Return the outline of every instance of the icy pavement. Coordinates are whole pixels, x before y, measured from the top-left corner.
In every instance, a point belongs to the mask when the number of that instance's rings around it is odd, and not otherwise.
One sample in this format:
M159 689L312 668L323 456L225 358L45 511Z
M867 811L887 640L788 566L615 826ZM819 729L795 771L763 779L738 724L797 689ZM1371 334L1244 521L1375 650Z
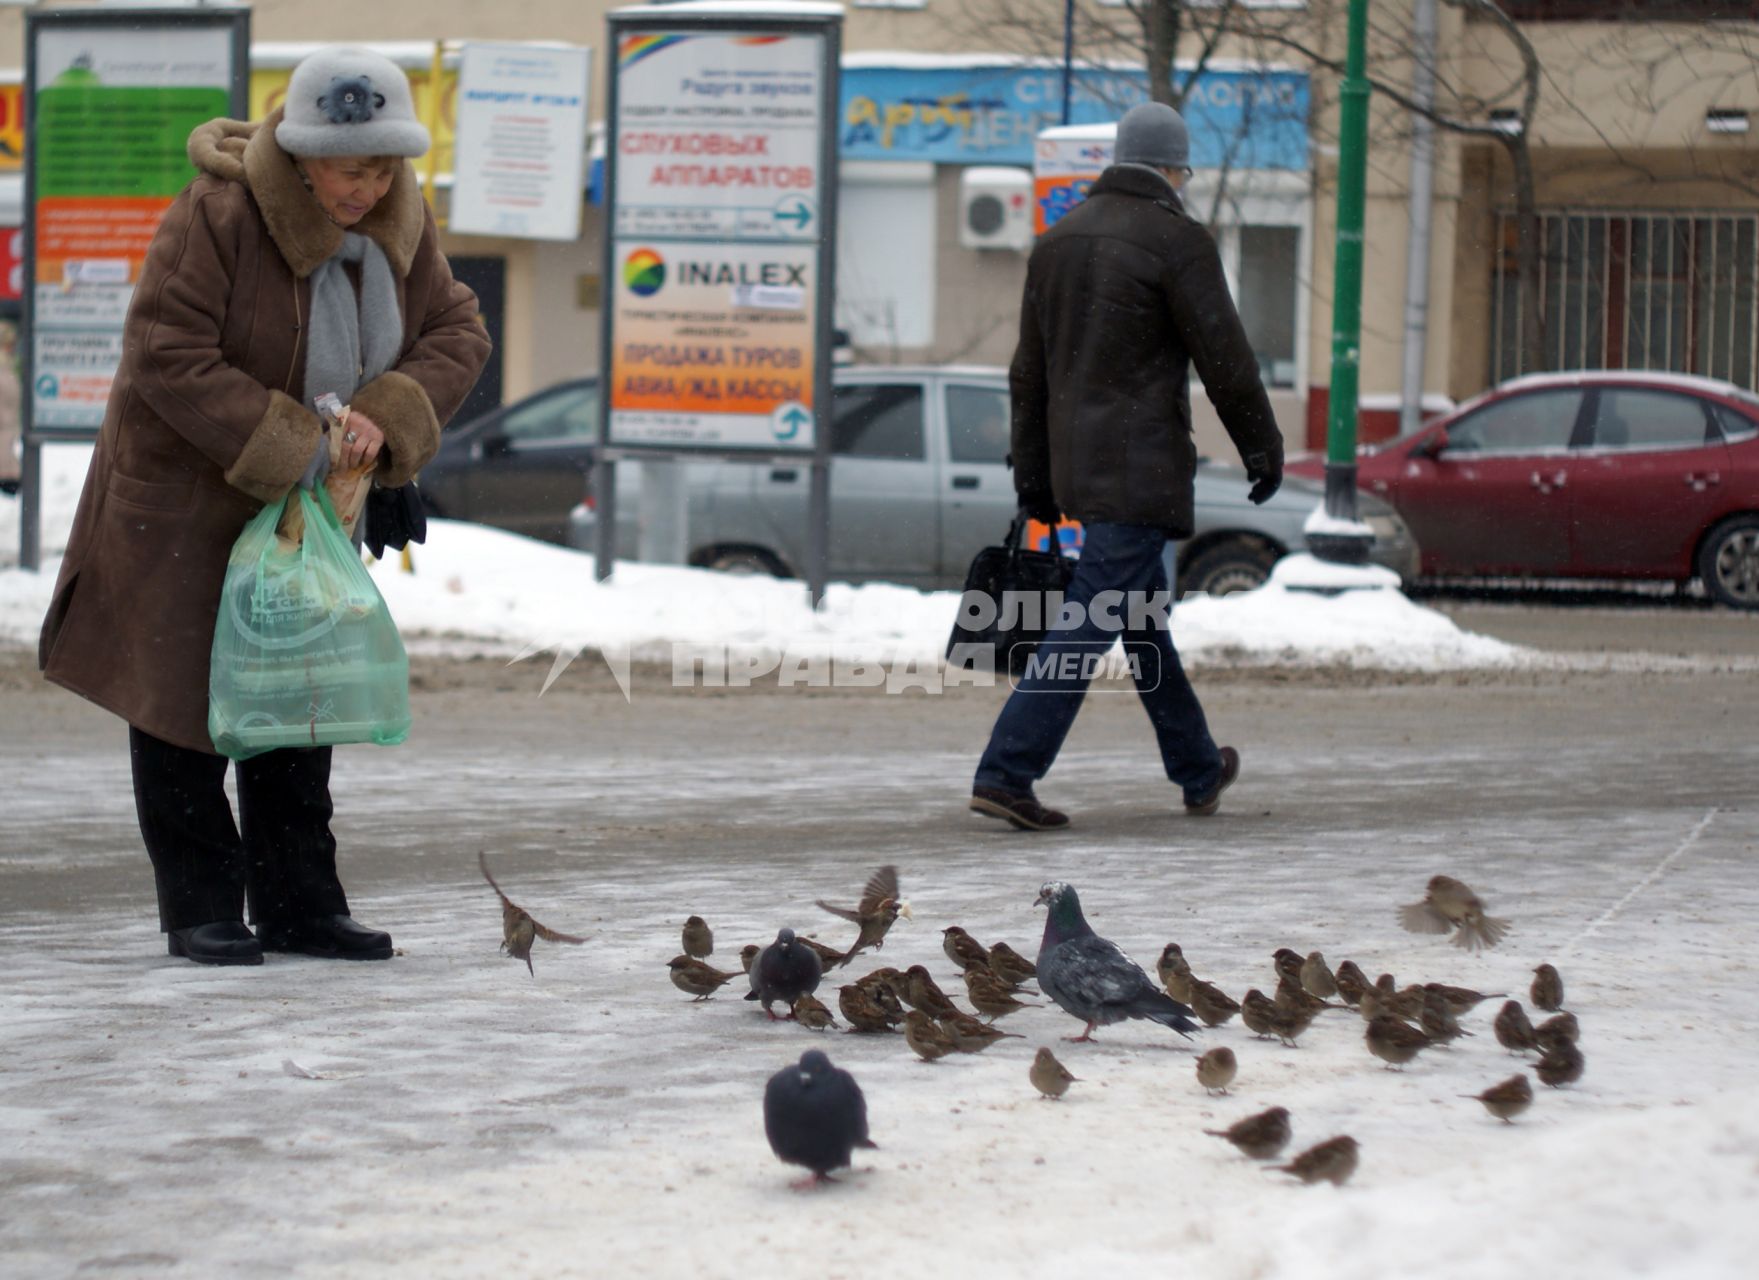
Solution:
M1745 728L1639 687L1609 710L1610 680L1583 690L1254 690L1218 696L1211 713L1251 732L1244 780L1211 822L1169 817L1132 699L1095 697L1044 794L1077 808L1069 835L1021 838L959 809L990 699L920 699L910 740L896 699L699 696L545 702L522 736L492 718L428 707L419 745L348 753L336 787L352 902L363 920L392 929L404 955L382 966L274 957L260 970L206 970L164 957L114 734L102 726L6 759L8 823L0 843L0 1271L16 1276L278 1274L871 1277L875 1275L1313 1277L1746 1277L1759 1250L1759 1001L1753 973L1759 822L1746 800L1759 756ZM1030 902L1046 877L1076 883L1091 922L1146 963L1176 938L1198 972L1232 993L1269 984L1275 946L1523 998L1535 962L1558 963L1582 1027L1587 1074L1506 1127L1463 1098L1522 1068L1490 1036L1491 1001L1465 1021L1476 1036L1392 1073L1366 1052L1355 1015L1325 1013L1295 1050L1253 1040L1237 1020L1188 1044L1148 1023L1104 1029L1094 1045L1061 1045L1080 1026L1051 1008L1006 1019L1025 1039L927 1066L896 1037L816 1036L728 995L693 1006L666 979L685 914L709 918L723 965L785 924L847 940L812 898L847 899L882 861L898 862L916 919L896 926L880 961L925 964L959 996L938 932L950 922L1033 955L1044 916ZM864 1086L878 1143L837 1186L798 1194L761 1134L762 1081L808 1047L823 1047ZM1361 1170L1346 1188L1298 1186L1200 1132L1278 1103L1294 1113L1293 1151L1345 1131L1362 1142ZM1438 869L1466 878L1515 929L1503 947L1478 957L1398 930L1393 913ZM538 946L535 977L497 954L498 913L473 864L486 847L505 888L550 925L593 936L582 948ZM1194 1081L1189 1049L1231 1044L1242 1062L1232 1096L1209 1099ZM1083 1079L1061 1104L1038 1100L1025 1071L1045 1042Z

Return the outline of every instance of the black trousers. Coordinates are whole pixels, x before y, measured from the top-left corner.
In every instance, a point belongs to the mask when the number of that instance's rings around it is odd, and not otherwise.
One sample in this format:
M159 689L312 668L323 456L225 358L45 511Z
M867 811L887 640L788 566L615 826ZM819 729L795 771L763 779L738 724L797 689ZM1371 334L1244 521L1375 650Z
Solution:
M274 750L236 764L237 826L223 787L228 759L173 745L131 726L130 743L134 791L141 830L154 870L162 932L218 921L243 921L247 898L253 922L349 912L335 866L335 840L328 826L334 810L329 792L332 750L328 747Z

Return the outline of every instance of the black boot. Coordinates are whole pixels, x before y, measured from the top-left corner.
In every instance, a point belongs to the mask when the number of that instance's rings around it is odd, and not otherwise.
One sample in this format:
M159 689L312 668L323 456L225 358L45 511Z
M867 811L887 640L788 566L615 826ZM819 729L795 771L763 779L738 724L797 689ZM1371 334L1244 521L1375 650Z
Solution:
M393 953L392 940L388 933L367 928L344 913L291 919L258 921L258 936L263 949L280 952L295 952L321 958L338 958L352 960L388 960Z
M264 952L258 940L241 921L218 921L171 931L166 934L169 955L190 959L197 963L216 965L262 965Z

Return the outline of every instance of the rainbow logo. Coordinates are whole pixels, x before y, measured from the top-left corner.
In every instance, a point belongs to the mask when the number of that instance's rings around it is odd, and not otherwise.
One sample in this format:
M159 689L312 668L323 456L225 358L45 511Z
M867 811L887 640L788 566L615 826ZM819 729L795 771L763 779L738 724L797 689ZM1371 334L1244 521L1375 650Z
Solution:
M650 297L663 286L666 274L664 261L656 251L648 248L640 248L631 252L623 264L623 279L630 292L639 297Z
M620 42L618 55L619 67L626 67L666 48L684 41L688 36L679 34L645 33L627 36Z

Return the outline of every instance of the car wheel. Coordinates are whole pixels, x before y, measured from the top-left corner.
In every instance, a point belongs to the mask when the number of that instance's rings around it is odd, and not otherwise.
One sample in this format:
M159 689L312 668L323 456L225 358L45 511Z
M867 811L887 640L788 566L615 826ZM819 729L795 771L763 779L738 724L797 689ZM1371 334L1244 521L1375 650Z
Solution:
M756 548L742 547L724 547L713 549L702 561L703 567L737 576L758 576L787 577L782 566L768 553Z
M1278 557L1276 551L1266 545L1235 539L1208 547L1192 555L1179 574L1180 595L1199 592L1214 596L1253 590L1263 585Z
M1751 610L1759 608L1759 515L1744 515L1732 518L1715 527L1707 537L1699 553L1699 575L1706 589L1715 600L1732 607Z

